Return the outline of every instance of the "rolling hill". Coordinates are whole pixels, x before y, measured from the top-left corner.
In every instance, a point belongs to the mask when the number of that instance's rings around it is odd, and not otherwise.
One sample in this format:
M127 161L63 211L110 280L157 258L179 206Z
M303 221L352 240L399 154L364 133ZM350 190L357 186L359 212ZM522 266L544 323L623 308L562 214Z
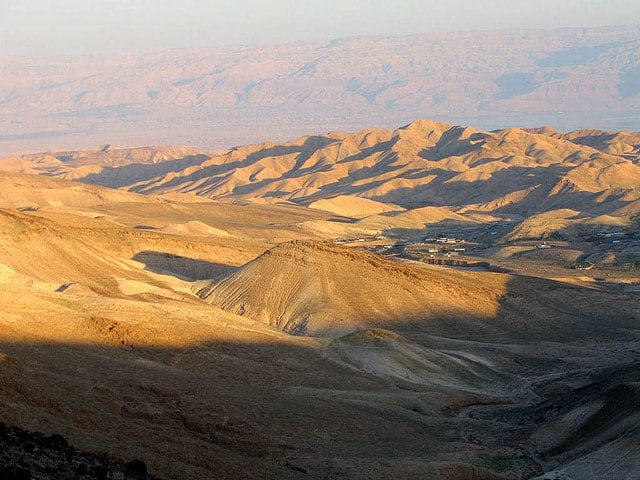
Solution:
M235 148L221 154L187 153L184 149L168 148L149 149L135 157L130 149L105 152L32 155L0 161L0 169L37 173L149 194L186 193L211 198L238 201L284 201L326 210L347 217L361 218L376 214L391 218L406 216L401 210L428 206L447 207L458 213L490 213L530 215L563 208L571 208L585 215L624 215L640 197L640 134L620 132L580 131L563 134L550 129L508 129L491 132L420 119L397 130L368 130L347 134L337 133L303 137L283 144L267 143Z
M584 325L592 325L578 335L597 335L599 319L608 313L612 314L611 322L634 323L634 311L609 304L605 310L590 302L588 307L578 300L583 294L569 286L545 280L521 281L509 275L454 271L388 260L361 250L327 243L295 241L280 244L223 278L212 282L198 290L198 295L207 302L231 313L249 318L294 335L333 338L350 334L360 330L380 328L403 332L430 332L437 335L460 336L466 339L481 338L487 334L515 336L526 331L527 338L549 339L572 327L572 318L580 317ZM563 306L568 295L574 296L571 305ZM549 318L555 318L553 329L549 331ZM591 300L601 295L591 291ZM536 298L543 291L544 298Z
M475 289L437 271L427 272L382 259L372 254L330 244L309 242L294 242L282 244L266 252L227 278L201 290L199 296L222 309L257 320L292 334L333 337L352 333L357 330L378 327L390 328L412 322L446 317L495 316L500 290Z
M636 239L640 234L640 133L585 130L562 133L548 127L488 131L427 120L418 120L395 130L370 129L352 133L331 133L303 137L281 144L271 142L239 147L224 152L204 152L181 147L103 148L96 150L52 152L26 155L0 160L0 171L31 173L124 190L170 201L194 203L214 201L270 206L298 206L322 214L296 224L302 237L342 239L372 238L381 236L414 242L446 233L479 242L488 247L517 242L559 240L580 243L563 251L543 252L520 247L500 249L499 258L545 260L565 267L582 263L635 270L640 264L640 248ZM166 225L153 225L165 232L226 235L225 229L178 220ZM21 200L19 194L10 197L17 208L38 208ZM611 233L625 234L624 243L605 237ZM43 204L57 201L51 190ZM488 248L483 251L491 258L495 249Z

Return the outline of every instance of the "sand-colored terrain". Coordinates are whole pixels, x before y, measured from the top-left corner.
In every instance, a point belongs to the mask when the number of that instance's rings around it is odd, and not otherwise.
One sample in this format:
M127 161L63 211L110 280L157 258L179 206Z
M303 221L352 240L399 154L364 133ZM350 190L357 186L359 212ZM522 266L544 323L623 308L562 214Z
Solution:
M155 149L120 149L28 155L0 161L0 169L54 176L142 193L165 194L186 193L211 198L239 201L286 201L354 218L382 215L401 219L410 218L401 210L441 205L465 213L492 212L530 214L571 208L584 215L627 216L640 199L639 135L621 132L583 131L562 134L549 129L507 129L490 132L426 120L419 120L396 130L367 130L346 134L337 133L303 137L282 144L266 143L237 148L221 153L208 153L173 147L159 147ZM614 149L611 138L618 139ZM445 219L443 209L440 218L432 221Z
M270 206L302 206L334 215L298 224L302 236L339 239L385 236L416 241L440 235L464 237L493 247L499 241L507 251L522 248L517 242L559 240L583 243L572 247L576 255L551 256L547 260L566 265L591 264L632 269L640 267L640 186L640 134L583 129L565 134L549 128L525 129L513 128L489 131L428 120L418 120L395 130L368 129L352 133L333 133L303 137L281 144L270 142L240 147L221 152L202 152L176 147L130 149L113 147L89 151L34 154L0 161L0 170L31 173L62 178L189 203L213 199L226 202ZM153 226L168 232L214 232L214 225L179 222ZM19 197L11 199L25 209L59 202L51 190L46 197L30 204ZM605 237L613 232L627 235L624 239Z
M476 316L493 317L498 309L498 298L505 288L496 286L494 291L482 288L474 289L468 278L452 277L438 270L425 271L382 259L369 253L323 243L299 241L281 244L269 250L225 279L200 290L199 295L207 301L228 311L255 319L289 333L300 335L337 337L362 329L377 327L392 328L429 319L448 318L462 322L465 317Z
M547 262L582 261L588 234L606 246L636 229L637 188L632 184L638 162L634 135L516 130L489 132L421 120L400 129L306 137L284 144L261 144L220 153L173 149L108 149L7 161L0 185L0 421L14 428L59 435L94 463L110 455L118 472L131 460L143 461L152 476L165 479L241 478L468 479L632 479L638 473L640 310L637 275L615 269L618 257L633 258L631 239L617 250L601 251L619 282L598 272L546 268ZM358 247L381 245L453 230L496 239L486 255L513 268L511 273L428 265L399 256L382 257ZM43 467L46 449L34 447L27 458ZM530 276L527 265L545 265ZM558 235L576 236L577 241L558 240ZM555 247L537 248L547 239Z
M400 207L360 197L345 195L341 195L333 198L321 199L308 204L309 208L313 208L328 211L342 216L355 218L362 217L367 217L375 214L392 212L405 210Z

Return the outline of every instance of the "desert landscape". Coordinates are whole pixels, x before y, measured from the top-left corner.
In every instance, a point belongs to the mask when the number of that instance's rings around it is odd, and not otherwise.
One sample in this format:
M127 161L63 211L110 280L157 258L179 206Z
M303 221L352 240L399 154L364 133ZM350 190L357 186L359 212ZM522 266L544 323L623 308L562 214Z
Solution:
M304 136L284 143L270 142L213 151L182 147L99 148L12 155L0 161L0 472L7 478L150 478L173 479L231 478L478 479L635 479L640 470L640 133L592 130L561 132L548 127L487 130L419 119L394 130L378 129Z
M640 3L627 0L457 0L330 0L301 2L296 0L136 1L32 0L0 3L0 480L640 480Z

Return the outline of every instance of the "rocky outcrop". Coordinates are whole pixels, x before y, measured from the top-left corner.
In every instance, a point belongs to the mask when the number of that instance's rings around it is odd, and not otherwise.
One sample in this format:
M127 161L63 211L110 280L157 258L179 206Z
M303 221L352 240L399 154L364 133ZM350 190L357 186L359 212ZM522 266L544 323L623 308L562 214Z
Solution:
M146 464L142 461L137 459L126 463L103 454L98 454L79 450L69 445L63 436L55 434L50 436L36 432L29 432L14 426L10 426L0 423L0 478L7 480L75 479L80 480L98 479L107 480L151 480L155 478L148 474Z

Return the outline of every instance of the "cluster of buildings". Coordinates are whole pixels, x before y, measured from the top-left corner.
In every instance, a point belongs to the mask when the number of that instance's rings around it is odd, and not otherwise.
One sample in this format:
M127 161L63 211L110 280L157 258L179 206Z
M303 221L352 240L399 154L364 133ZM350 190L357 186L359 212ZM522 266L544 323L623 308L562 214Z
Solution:
M599 239L603 239L608 242L610 241L613 245L614 244L628 243L634 240L640 239L640 234L636 233L617 231L618 232L602 233L598 234Z
M447 257L460 254L464 254L466 252L466 248L462 246L459 246L451 248L450 245L459 245L465 243L462 239L450 236L442 235L436 238L432 238L428 237L423 240L424 243L435 245L430 247L426 250L430 257L433 257L437 254L441 254Z
M449 237L443 235L436 238L430 238L428 237L423 240L424 243L451 244L464 243L464 240L453 237Z
M466 252L466 248L464 247L458 247L451 249L444 247L440 248L428 248L427 253L432 254L442 254L446 256L449 256L457 254L462 254Z

